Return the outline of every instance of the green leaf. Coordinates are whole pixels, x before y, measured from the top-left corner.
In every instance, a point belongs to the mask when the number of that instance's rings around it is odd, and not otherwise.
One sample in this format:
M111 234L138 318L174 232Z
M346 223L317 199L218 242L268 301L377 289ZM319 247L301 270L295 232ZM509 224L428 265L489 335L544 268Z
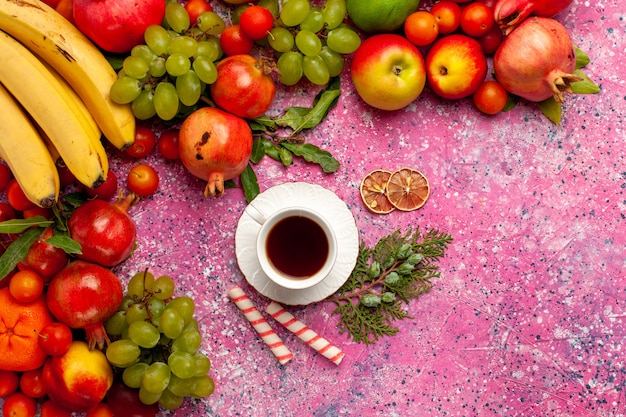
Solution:
M250 158L249 158L252 163L259 163L265 155L265 147L263 141L267 139L261 138L257 138L259 139L254 140Z
M292 135L296 135L299 132L305 129L309 129L318 125L327 115L330 110L337 104L341 91L339 78L335 77L329 83L326 88L319 92L315 97L312 108L302 107L296 106L288 108L283 115L273 119L273 121L277 126L284 127L290 127L293 131ZM267 119L255 119L262 123L268 123Z
M4 279L10 272L14 270L18 263L25 257L33 243L38 239L43 229L35 227L29 229L17 238L6 250L0 257L0 280Z
M15 234L21 233L27 229L34 226L39 226L44 227L52 225L53 221L49 220L42 216L36 216L26 219L13 219L5 221L0 223L0 233Z
M58 235L56 234L51 237L45 240L45 242L54 247L62 249L68 254L82 254L82 248L80 244L66 235Z
M313 144L303 143L305 144L299 143L281 142L281 146L283 146L289 150L295 155L302 157L308 162L316 163L320 165L322 169L325 173L330 173L334 172L339 168L340 164L328 151L323 150Z
M256 175L249 163L244 171L240 175L240 179L244 192L245 197L248 203L252 201L260 192L260 188L257 179Z
M578 94L595 94L601 91L599 87L585 74L581 71L577 69L573 73L583 78L583 80L572 83L571 85L573 93Z
M561 104L556 101L553 97L551 97L543 101L536 103L539 108L546 117L556 125L558 126L560 123L562 115L562 108Z
M576 46L574 46L575 53L576 59L576 69L579 69L585 67L590 61L590 59L587 54Z
M277 126L274 120L271 116L264 115L257 118L247 121L250 127L253 132L267 132L267 130L276 130Z

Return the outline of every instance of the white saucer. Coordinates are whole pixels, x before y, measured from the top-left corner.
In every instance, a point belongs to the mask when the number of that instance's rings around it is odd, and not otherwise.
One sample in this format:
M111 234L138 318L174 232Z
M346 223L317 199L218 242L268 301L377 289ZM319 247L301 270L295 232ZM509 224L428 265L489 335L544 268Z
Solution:
M333 192L318 185L302 182L291 182L272 187L257 196L253 201L254 205L266 213L270 213L294 205L306 206L318 210L331 224L337 237L338 251L335 266L327 277L319 283L307 289L287 289L279 286L269 279L262 270L256 254L256 239L261 226L245 211L239 219L235 235L235 247L238 264L246 279L257 291L274 301L290 305L304 305L323 300L338 290L347 280L355 266L359 250L359 233L353 216L345 203Z

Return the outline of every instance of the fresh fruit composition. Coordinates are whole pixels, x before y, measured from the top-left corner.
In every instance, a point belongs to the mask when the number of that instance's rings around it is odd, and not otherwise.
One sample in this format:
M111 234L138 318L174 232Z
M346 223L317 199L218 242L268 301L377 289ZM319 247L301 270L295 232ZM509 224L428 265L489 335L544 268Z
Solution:
M202 193L188 197L209 200L223 196L228 188L240 187L249 203L260 191L254 167L267 155L287 170L296 157L309 164L317 164L326 175L336 171L340 164L329 152L306 140L305 130L315 128L336 105L343 85L349 81L360 99L361 110L384 110L385 117L410 106L418 111L424 100L437 100L438 107L461 99L472 103L486 122L522 100L534 103L557 126L566 94L598 93L599 88L580 71L589 61L554 15L568 7L572 0L539 1L529 0L430 0L263 0L187 1L131 0L0 0L0 60L12 63L0 67L0 232L4 238L0 247L0 399L5 417L68 416L74 411L92 417L119 415L154 416L162 409L175 410L187 399L210 397L215 387L195 308L197 300L176 293L176 281L168 275L156 276L146 269L126 278L115 273L143 243L132 213L136 204L160 198L165 191L151 158L161 158L184 171L184 181L204 180ZM397 215L424 207L433 190L424 173L414 167L382 168L369 172L361 181L358 193L369 213ZM388 237L403 261L405 272L372 264L367 272L384 291L361 297L357 287L334 301L359 297L358 309L396 307L397 278L425 261L421 254L412 253L397 233ZM311 95L312 107L293 106L278 112L276 97L290 94ZM429 257L439 258L450 236L430 236L443 242ZM370 329L360 329L365 335L355 340L371 343Z

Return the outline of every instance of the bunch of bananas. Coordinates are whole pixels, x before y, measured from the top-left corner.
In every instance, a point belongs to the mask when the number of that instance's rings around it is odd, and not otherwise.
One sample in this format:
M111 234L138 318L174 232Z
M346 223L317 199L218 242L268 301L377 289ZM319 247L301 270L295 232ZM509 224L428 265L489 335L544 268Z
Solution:
M38 0L0 0L0 156L7 164L29 200L41 207L51 207L58 200L60 184L57 165L61 161L71 171L79 182L89 187L96 187L106 179L108 168L108 159L102 140L102 136L120 151L133 144L135 136L135 118L129 105L120 105L111 101L108 91L118 76L101 52L73 25L52 8Z

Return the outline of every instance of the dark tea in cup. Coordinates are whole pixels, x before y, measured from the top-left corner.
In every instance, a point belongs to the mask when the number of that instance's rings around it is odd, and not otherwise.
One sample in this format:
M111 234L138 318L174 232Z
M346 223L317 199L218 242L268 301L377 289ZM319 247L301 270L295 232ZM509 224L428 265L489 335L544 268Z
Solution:
M268 278L280 286L289 289L305 289L315 285L327 277L333 269L337 258L337 246L335 234L328 220L322 215L311 208L295 206L282 209L269 214L262 213L253 207L248 210L261 225L257 238L257 255L261 268Z
M329 253L329 245L328 238L322 227L309 217L295 215L281 219L269 231L266 242L266 252L269 260L277 270L288 277L296 279L308 278L320 271L327 261Z

